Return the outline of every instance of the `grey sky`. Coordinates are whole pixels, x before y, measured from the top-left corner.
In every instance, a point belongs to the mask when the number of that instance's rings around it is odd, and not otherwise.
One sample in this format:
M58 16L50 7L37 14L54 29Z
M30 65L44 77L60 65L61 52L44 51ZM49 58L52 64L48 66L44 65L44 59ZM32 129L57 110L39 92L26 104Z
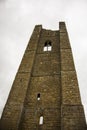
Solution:
M10 89L20 63L25 49L27 45L29 39L35 25L38 24L42 24L44 28L56 30L58 29L58 22L61 21L65 21L66 23L72 48L76 68L78 77L80 90L83 104L85 109L86 117L87 119L87 78L86 80L87 72L87 28L87 0L0 0L0 114L2 111L5 103Z

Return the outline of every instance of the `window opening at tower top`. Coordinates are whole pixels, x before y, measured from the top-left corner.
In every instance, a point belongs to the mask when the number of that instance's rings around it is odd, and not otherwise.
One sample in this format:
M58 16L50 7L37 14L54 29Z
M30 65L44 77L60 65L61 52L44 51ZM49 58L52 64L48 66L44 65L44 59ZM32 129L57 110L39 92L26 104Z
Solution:
M52 49L51 41L49 40L47 40L44 45L44 49L42 50L47 51L51 51Z

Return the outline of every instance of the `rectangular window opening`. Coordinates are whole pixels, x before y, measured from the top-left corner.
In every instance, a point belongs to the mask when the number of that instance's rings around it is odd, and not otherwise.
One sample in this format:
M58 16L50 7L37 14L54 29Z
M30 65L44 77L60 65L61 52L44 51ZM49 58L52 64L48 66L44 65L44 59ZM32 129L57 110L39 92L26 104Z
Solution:
M47 51L47 46L45 46L43 50L43 51Z
M38 93L37 96L37 100L40 100L40 93Z
M52 50L52 46L49 46L48 49L48 51L51 51Z
M39 125L42 125L43 123L43 116L40 116L39 123Z

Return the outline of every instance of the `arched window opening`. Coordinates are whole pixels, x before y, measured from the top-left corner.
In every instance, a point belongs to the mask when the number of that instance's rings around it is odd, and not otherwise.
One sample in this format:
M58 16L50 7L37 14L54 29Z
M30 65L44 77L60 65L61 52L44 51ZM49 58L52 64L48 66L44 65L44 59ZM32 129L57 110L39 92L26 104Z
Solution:
M50 42L49 40L45 42L44 49L42 50L47 51L51 51L52 49L51 40Z
M38 93L37 96L37 100L40 100L40 93Z
M40 116L39 121L39 125L42 125L43 123L43 116Z

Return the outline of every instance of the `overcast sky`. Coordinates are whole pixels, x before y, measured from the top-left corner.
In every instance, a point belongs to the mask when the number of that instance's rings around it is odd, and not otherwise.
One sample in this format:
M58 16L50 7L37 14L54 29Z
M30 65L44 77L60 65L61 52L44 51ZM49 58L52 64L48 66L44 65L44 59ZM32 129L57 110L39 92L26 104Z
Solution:
M54 30L58 30L59 26L58 28L59 21L65 21L67 26L68 31L74 58L74 60L78 77L79 84L82 101L82 102L84 106L86 117L87 119L87 78L86 80L87 74L87 0L0 0L0 114L2 111L5 103L9 92L11 88L13 81L17 71L27 44L35 25L38 24L42 24L44 29L45 28Z

